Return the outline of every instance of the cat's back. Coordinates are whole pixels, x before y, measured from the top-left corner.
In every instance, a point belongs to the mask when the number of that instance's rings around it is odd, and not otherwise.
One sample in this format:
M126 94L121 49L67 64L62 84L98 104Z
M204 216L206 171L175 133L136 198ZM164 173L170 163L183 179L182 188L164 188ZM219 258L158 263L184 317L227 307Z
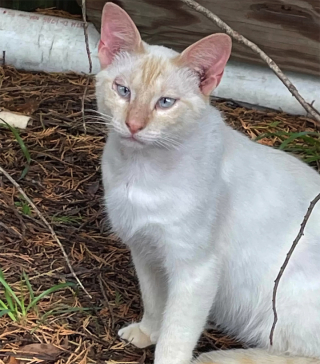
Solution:
M255 201L263 200L265 205L274 204L275 214L277 209L285 204L287 209L302 210L305 212L311 200L315 198L320 191L320 175L315 169L297 158L298 157L277 149L257 143L229 127L226 127L225 136L225 142L227 146L225 150L224 162L222 170L222 177L229 188L229 192L236 195L235 202L242 198L242 202L249 205L249 199L253 205Z
M225 194L231 202L223 206L224 223L221 227L221 250L225 256L222 276L223 286L229 288L220 290L215 308L215 318L235 335L242 335L243 341L262 334L268 342L271 313L271 297L274 281L293 242L299 232L300 226L311 202L320 192L320 176L314 169L289 154L254 142L230 128L226 128L225 139L227 146L222 171L222 177L224 181ZM285 302L284 309L279 305L283 322L294 322L292 316L285 319L287 308L298 304L308 306L312 299L315 305L306 315L312 317L320 307L319 292L320 267L318 263L320 256L320 201L314 208L300 241L287 267L279 295L279 300ZM261 329L261 325L256 325L255 317L264 318L267 329ZM255 294L257 287L260 287L260 295ZM226 302L231 302L226 311Z
M250 238L255 239L259 238L259 244L266 252L273 245L273 252L288 249L297 234L311 201L320 193L320 175L316 170L294 156L287 153L252 141L238 132L226 126L225 142L229 147L225 150L224 161L221 174L227 193L232 204L227 216L231 219L232 223L240 225L236 236L245 235L250 245ZM308 237L307 241L316 243L310 245L310 249L320 254L320 202L314 208L305 231ZM275 243L285 241L283 244Z

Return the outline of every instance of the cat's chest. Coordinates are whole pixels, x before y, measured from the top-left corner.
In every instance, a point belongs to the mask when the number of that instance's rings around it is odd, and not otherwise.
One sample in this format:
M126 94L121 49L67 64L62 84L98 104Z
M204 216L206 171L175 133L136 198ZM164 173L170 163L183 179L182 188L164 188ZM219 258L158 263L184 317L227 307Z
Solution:
M161 188L160 183L156 183L152 180L147 178L142 179L140 176L127 173L128 175L115 172L110 172L108 184L105 193L105 198L108 215L113 229L123 240L127 240L137 234L143 232L149 234L154 226L160 226L165 223L168 197L166 192Z
M133 178L123 178L120 182L118 178L114 178L113 182L111 177L111 182L106 190L106 201L109 212L112 212L125 214L137 216L140 214L153 213L159 210L161 199L159 199L160 192L156 193L156 188L140 183ZM157 205L158 209L154 209Z

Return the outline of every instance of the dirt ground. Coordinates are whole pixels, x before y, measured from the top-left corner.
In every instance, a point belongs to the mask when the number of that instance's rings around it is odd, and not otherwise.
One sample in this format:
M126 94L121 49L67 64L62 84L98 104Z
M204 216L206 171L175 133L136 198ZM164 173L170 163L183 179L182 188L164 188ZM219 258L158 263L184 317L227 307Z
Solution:
M95 108L94 81L90 80L84 102L86 118L84 127L82 112L82 101L87 80L85 76L19 72L11 67L1 67L0 72L0 107L8 110L21 112L32 116L32 124L19 133L32 159L26 176L20 179L22 173L27 164L26 158L15 136L8 128L0 126L0 164L20 185L28 196L49 221L67 252L74 270L91 296L91 299L80 289L68 288L54 293L39 301L36 310L31 310L24 320L13 321L6 313L0 319L0 361L8 362L8 356L31 343L52 344L62 349L58 356L43 353L37 357L52 363L152 363L153 349L140 350L118 340L116 333L120 327L141 317L142 307L136 278L128 250L108 231L102 200L103 193L100 170L100 160L107 132L103 125L95 124L94 113ZM26 294L22 287L21 273L25 271L34 290L37 294L61 282L75 282L57 243L48 229L12 184L0 173L0 265L6 280L14 289L17 295ZM244 108L230 101L220 101L216 105L225 115L227 122L253 139L262 136L259 142L297 154L320 171L320 137L311 120L305 117L294 117L280 113L256 111ZM199 352L221 348L242 347L235 340L215 331L206 331L202 337L197 348ZM4 298L4 290L0 284L0 299ZM33 361L31 356L25 363Z

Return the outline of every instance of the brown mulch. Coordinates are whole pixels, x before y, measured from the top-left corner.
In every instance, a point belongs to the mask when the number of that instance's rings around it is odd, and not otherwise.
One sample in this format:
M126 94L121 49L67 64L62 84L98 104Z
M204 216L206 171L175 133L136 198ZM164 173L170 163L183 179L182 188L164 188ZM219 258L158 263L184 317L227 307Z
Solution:
M0 107L8 110L21 112L32 116L32 124L19 132L33 160L26 176L19 180L27 161L10 129L0 126L0 164L20 185L52 225L67 252L75 272L92 297L91 299L80 289L76 291L69 288L55 293L39 302L37 310L32 310L24 321L14 322L6 315L0 317L0 363L10 353L27 344L41 343L53 344L61 348L62 353L54 363L115 363L119 362L152 363L153 349L141 350L117 340L116 331L128 322L140 320L142 310L137 281L128 251L108 230L103 208L100 160L106 136L106 127L94 123L94 112L89 110L96 108L94 93L94 80L90 81L85 100L86 118L86 134L84 130L81 102L86 84L86 76L20 72L10 67L1 67L0 72ZM7 179L0 174L0 266L7 280L19 295L21 290L21 273L26 272L35 291L41 292L61 282L74 282L58 245L45 226ZM256 111L240 107L232 102L223 101L216 104L224 113L229 124L253 138L263 133L316 131L312 121L304 117L294 117L281 113ZM204 351L216 348L226 349L240 346L236 341L212 330L204 332L197 350ZM274 134L265 137L260 142L278 147L282 138ZM303 157L304 141L298 141L293 149ZM311 165L319 169L319 160L310 160ZM4 297L0 287L0 298Z

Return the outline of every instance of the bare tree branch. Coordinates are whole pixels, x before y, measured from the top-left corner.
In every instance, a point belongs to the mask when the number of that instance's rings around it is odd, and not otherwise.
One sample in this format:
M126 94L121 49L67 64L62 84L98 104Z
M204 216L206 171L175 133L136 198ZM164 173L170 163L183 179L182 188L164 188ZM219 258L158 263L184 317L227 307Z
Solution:
M289 251L276 279L273 292L272 303L274 318L273 324L271 329L269 338L270 340L270 345L273 345L273 337L275 329L278 319L276 307L276 300L277 292L280 280L284 272L295 249L304 233L305 228L308 221L315 206L320 199L320 192L311 202L308 209L306 214L301 224L301 227L298 234L293 243Z
M82 14L84 25L84 33L86 48L89 64L89 74L93 73L92 72L92 61L90 51L88 36L88 34L87 30L88 26L86 14L86 0L82 0ZM81 110L83 122L84 133L86 134L85 113L84 106L89 82L89 78L87 78L87 81L85 87L83 96L81 102Z
M92 61L90 51L88 36L88 32L87 31L88 25L86 15L86 0L82 0L82 14L84 25L84 32L86 48L87 53L88 57L89 65L89 72L91 75L92 71Z
M87 95L87 92L89 84L90 79L88 78L91 76L87 75L87 78L85 86L83 95L81 99L81 111L83 124L84 132L85 136L87 132L87 130L85 120L85 99Z
M110 303L106 294L104 287L104 285L107 286L107 285L103 278L102 277L101 273L98 277L100 288L107 306L110 315L111 321L111 328L114 329L115 323L113 311L110 305Z
M60 241L55 232L43 215L36 206L26 194L24 191L16 181L0 166L0 173L2 173L17 189L24 198L30 205L34 210L38 216L48 228L50 231L52 236L59 246L65 259L70 271L77 282L82 289L88 296L91 300L92 297L84 287L74 271L72 267L68 257L63 246Z
M248 47L254 52L259 55L262 60L266 62L269 67L277 76L283 83L302 106L312 117L317 123L320 127L320 113L302 97L296 88L282 71L272 59L255 44L234 30L228 25L224 22L216 15L195 1L193 0L180 0L191 8L204 15L209 19L213 21L216 25L227 33L231 37L240 43Z

